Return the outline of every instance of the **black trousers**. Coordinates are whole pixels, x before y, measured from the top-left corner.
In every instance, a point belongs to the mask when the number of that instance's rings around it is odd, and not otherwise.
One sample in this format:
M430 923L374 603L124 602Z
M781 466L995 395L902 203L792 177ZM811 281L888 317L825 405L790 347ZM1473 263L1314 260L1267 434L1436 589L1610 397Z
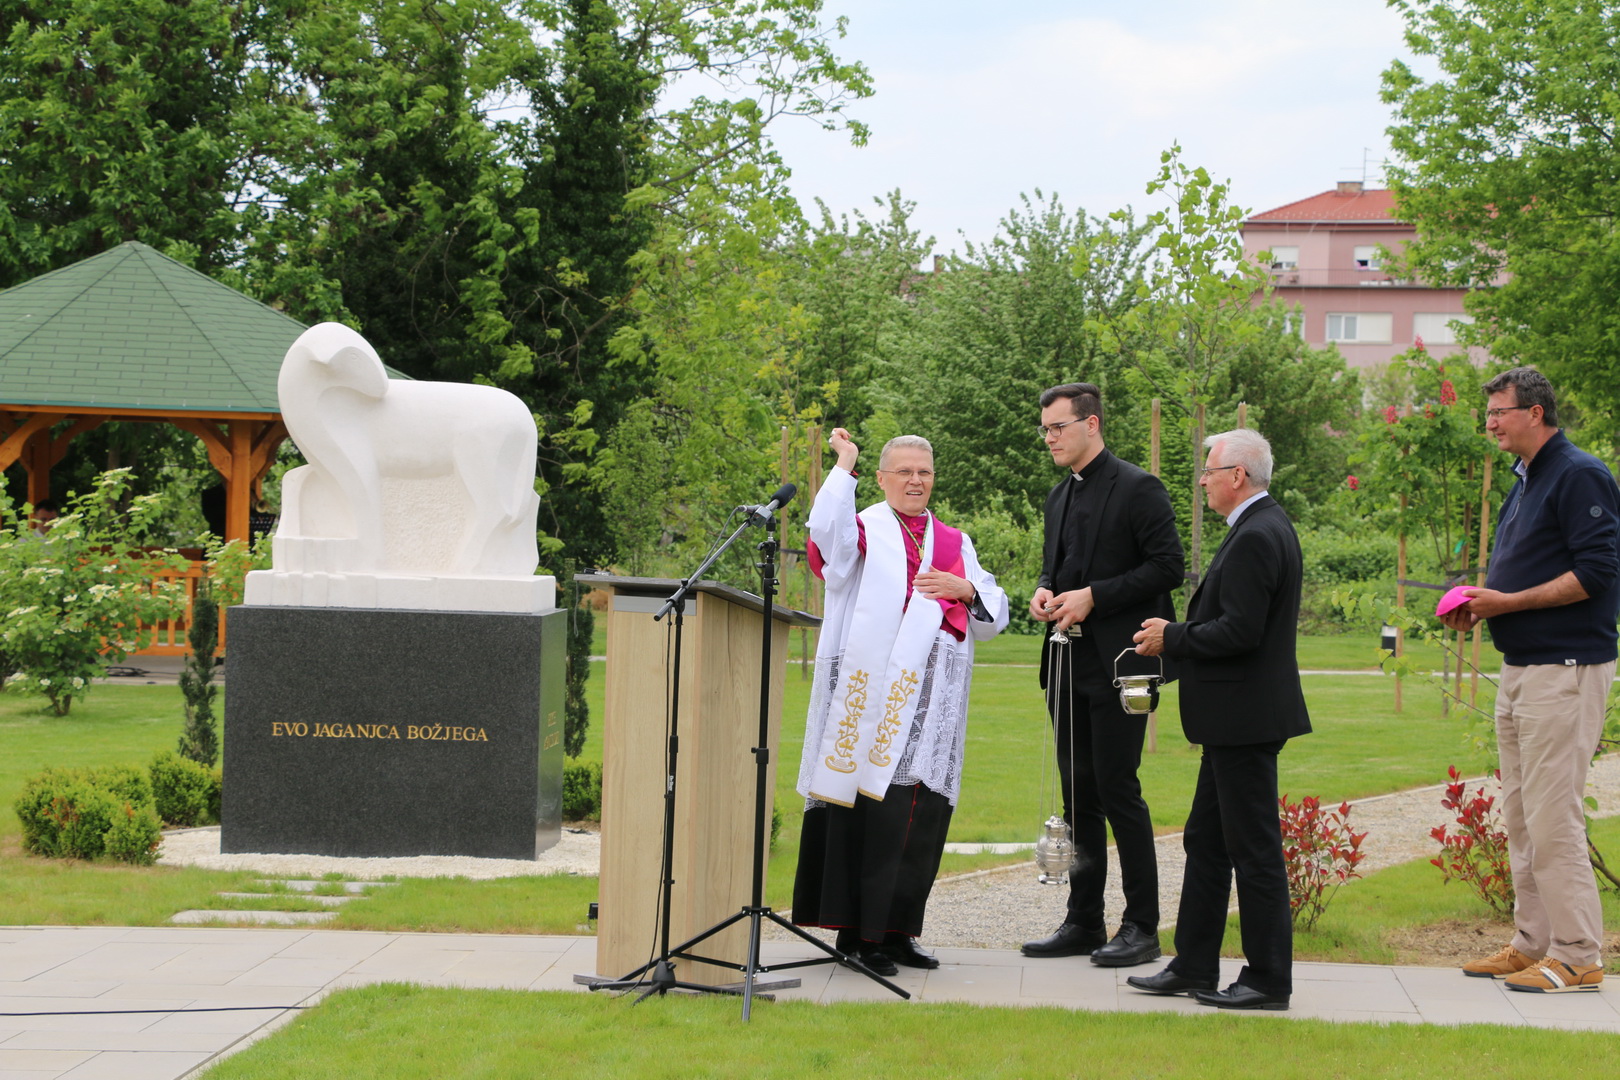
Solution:
M1247 964L1236 981L1266 994L1291 994L1292 922L1277 803L1277 757L1283 741L1243 746L1205 746L1184 836L1186 867L1175 933L1176 956L1167 968L1187 978L1216 980L1234 874L1236 879L1242 946Z
M1093 638L1085 636L1064 645L1048 645L1054 654L1048 673L1048 700L1054 716L1057 755L1065 819L1073 827L1078 861L1071 875L1067 921L1089 929L1104 929L1104 890L1107 873L1107 834L1112 829L1120 862L1125 906L1123 918L1151 934L1159 923L1159 889L1153 826L1138 777L1147 717L1127 715L1120 706L1111 669L1104 666Z
M889 787L882 802L858 795L855 807L825 806L805 811L792 906L792 921L798 925L857 931L863 940L882 943L886 934L921 935L926 903L938 870L953 809L947 797L918 784Z

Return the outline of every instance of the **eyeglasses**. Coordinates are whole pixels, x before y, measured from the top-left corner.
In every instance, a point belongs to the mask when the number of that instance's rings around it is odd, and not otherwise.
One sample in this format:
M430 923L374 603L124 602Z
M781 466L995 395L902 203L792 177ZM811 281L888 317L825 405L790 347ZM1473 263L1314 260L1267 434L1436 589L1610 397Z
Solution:
M1084 418L1077 419L1049 425L1038 425L1036 431L1039 437L1044 439L1054 435L1060 435L1063 429L1073 424L1083 422Z
M1240 465L1236 464L1232 465L1217 467L1206 467L1201 469L1200 476L1206 476L1212 473L1233 469L1241 467Z
M1485 414L1488 419L1501 419L1507 412L1522 410L1527 410L1534 407L1533 405L1515 405L1517 406L1505 407L1488 408Z
M917 479L926 483L934 480L936 473L932 470L922 470L900 469L898 470L879 470L908 482Z

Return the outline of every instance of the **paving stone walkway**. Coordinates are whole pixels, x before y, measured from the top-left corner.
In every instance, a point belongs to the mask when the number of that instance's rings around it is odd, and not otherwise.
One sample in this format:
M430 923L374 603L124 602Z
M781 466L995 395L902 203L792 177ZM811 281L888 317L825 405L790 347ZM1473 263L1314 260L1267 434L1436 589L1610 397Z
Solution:
M0 927L0 1078L11 1080L180 1080L267 1035L333 990L391 980L450 987L580 991L573 976L595 971L594 938L509 935L402 934L301 929L49 927ZM1620 990L1608 985L1598 993L1551 995L1514 993L1492 980L1466 978L1453 969L1303 963L1296 965L1293 1010L1263 1017L1443 1024L1478 1023L1564 1028L1620 1034ZM937 972L904 971L893 981L913 994L913 1001L1049 1006L1096 1011L1153 1012L1211 1016L1212 1011L1187 999L1144 995L1125 985L1130 969L1101 969L1081 957L1031 961L1010 950L945 948ZM898 1001L888 990L847 969L824 966L793 971L804 985L779 992L778 999ZM770 944L761 951L766 965L809 956L804 944ZM1222 983L1235 978L1241 962L1223 962Z

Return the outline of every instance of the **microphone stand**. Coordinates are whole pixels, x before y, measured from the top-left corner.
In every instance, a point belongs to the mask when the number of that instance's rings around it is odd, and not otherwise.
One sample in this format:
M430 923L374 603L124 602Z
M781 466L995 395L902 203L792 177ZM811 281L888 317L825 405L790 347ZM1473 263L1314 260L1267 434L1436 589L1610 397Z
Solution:
M677 740L674 732L678 695L673 692L669 724L665 801L660 952L652 961L616 980L589 983L589 989L643 989L636 1002L677 989L738 995L743 999L742 1019L748 1022L756 990L790 988L801 984L797 978L757 985L756 975L774 970L759 963L761 923L767 920L818 948L826 956L774 965L776 971L841 962L909 1001L911 994L861 963L780 916L764 903L763 890L767 837L770 695L773 633L772 612L776 586L776 520L769 506L756 509L681 585L654 617L659 620L671 609L675 610L674 682L678 689L682 613L680 605L692 586L747 528L763 522L767 537L759 544L762 624L760 689L757 745L751 749L756 771L751 902L730 916L671 949L670 943L673 843L675 811ZM746 964L694 954L687 951L745 919L749 921L749 940ZM684 982L675 977L673 964L680 959L742 971L742 984L721 986ZM640 978L652 970L651 981Z

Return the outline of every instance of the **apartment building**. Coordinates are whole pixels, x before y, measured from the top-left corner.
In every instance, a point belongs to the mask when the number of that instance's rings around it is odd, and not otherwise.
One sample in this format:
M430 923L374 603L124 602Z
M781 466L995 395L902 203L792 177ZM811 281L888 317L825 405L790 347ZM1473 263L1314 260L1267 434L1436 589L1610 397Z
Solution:
M1382 264L1380 248L1398 254L1417 233L1413 226L1395 218L1393 193L1384 189L1366 189L1360 181L1344 181L1332 189L1247 218L1241 230L1245 252L1251 259L1269 251L1266 263L1274 283L1274 298L1301 312L1303 338L1315 347L1333 343L1353 368L1379 367L1420 339L1431 354L1443 357L1460 351L1453 322L1470 322L1463 305L1465 289L1432 287L1419 281L1398 277ZM1484 360L1484 350L1474 350L1476 363Z

